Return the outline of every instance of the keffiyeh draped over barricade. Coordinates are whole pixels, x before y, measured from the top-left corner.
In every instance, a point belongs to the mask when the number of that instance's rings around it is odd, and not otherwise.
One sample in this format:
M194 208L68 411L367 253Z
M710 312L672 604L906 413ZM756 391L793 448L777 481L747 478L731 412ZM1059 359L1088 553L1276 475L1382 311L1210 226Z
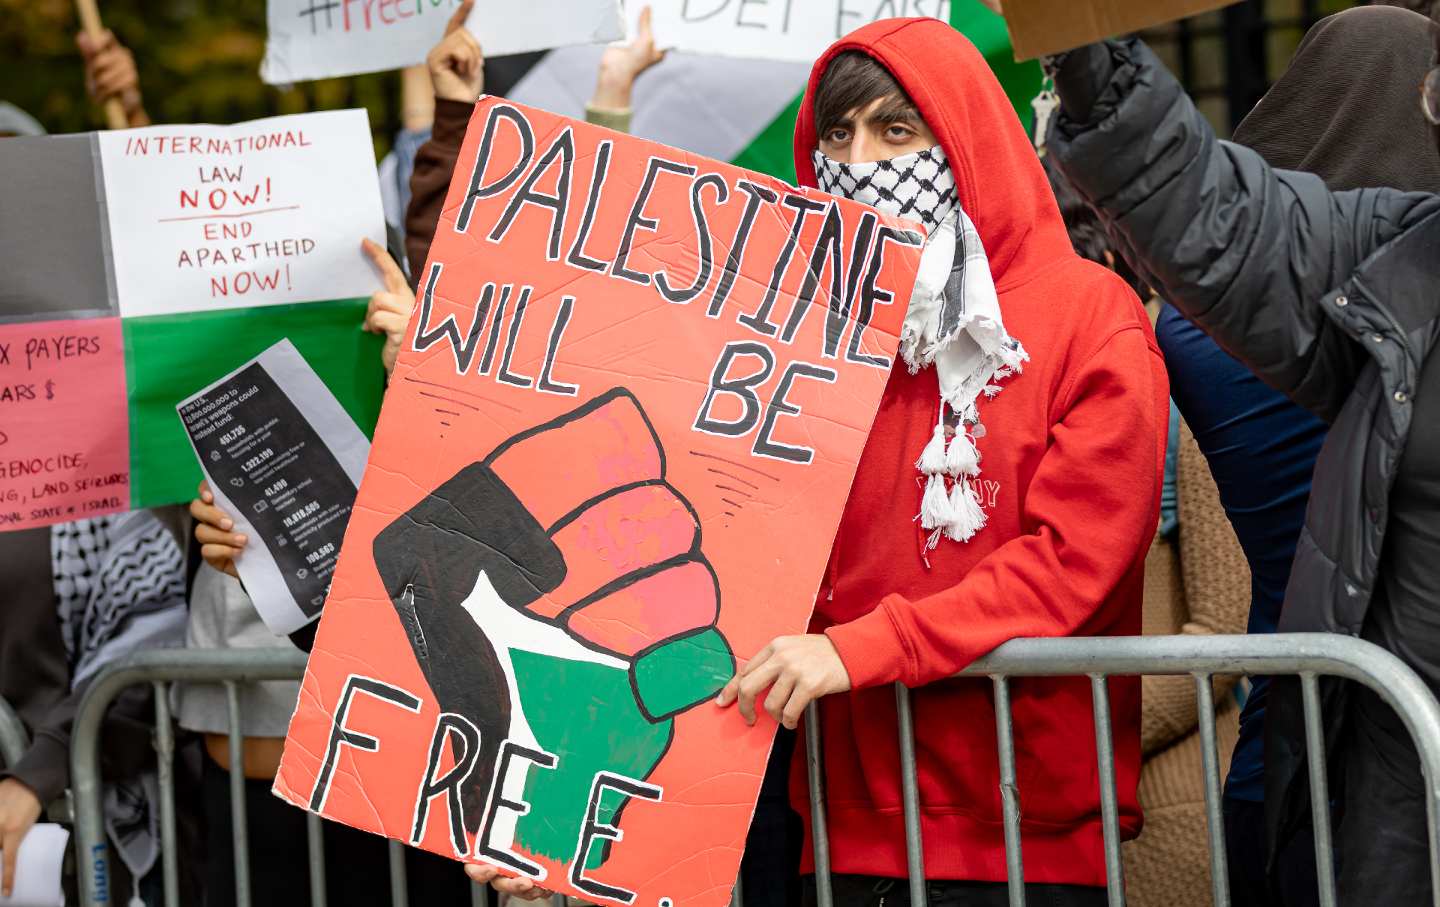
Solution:
M51 564L61 631L69 662L72 690L93 678L102 668L127 653L152 648L184 645L185 619L185 559L174 535L151 510L138 511L56 525L51 528ZM152 868L158 856L157 777L153 772L105 784L105 826L117 853L130 871L136 887L132 905L138 901L139 880Z

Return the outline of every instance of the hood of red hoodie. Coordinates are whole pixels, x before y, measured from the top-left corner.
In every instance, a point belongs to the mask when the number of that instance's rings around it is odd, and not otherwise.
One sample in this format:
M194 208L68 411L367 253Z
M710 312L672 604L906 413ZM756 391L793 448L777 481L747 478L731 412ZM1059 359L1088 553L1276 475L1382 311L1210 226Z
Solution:
M1074 255L1058 209L1031 141L1001 86L974 45L950 25L931 18L898 18L878 21L853 32L830 47L814 65L797 120L794 149L797 178L802 186L817 186L811 155L818 143L813 97L829 64L838 54L848 51L862 51L883 65L903 87L944 149L955 177L961 206L977 227L1000 294L1026 281L1038 269L1054 262L1057 255Z

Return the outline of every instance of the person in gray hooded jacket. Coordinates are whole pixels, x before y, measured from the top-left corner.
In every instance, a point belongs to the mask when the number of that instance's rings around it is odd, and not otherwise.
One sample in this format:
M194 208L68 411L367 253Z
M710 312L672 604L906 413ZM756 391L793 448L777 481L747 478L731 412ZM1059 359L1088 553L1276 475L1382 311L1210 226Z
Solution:
M1299 541L1279 630L1339 632L1380 644L1416 669L1433 690L1440 689L1440 410L1440 362L1430 355L1440 332L1440 196L1386 189L1331 192L1317 175L1271 169L1256 152L1218 139L1174 78L1142 42L1134 39L1093 44L1046 61L1062 103L1049 134L1047 148L1087 202L1096 208L1125 257L1165 297L1260 377L1332 425L1318 460L1306 525ZM1332 682L1323 688L1327 737L1343 813L1337 838L1341 904L1420 904L1431 898L1425 798L1415 750L1400 720L1373 693ZM1272 848L1300 826L1308 798L1298 686L1278 682L1271 695L1267 732L1266 803ZM1423 102L1430 122L1440 122L1440 74L1431 72Z

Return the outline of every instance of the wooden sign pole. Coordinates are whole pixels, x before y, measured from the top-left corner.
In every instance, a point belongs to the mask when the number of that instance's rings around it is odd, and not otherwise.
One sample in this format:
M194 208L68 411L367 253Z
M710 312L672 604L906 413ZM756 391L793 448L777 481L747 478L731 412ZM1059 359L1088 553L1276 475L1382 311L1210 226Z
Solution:
M96 0L76 0L76 8L83 30L93 37L97 38L104 32L98 9ZM122 129L130 127L120 100L116 98L110 98L104 102L104 111L108 129Z

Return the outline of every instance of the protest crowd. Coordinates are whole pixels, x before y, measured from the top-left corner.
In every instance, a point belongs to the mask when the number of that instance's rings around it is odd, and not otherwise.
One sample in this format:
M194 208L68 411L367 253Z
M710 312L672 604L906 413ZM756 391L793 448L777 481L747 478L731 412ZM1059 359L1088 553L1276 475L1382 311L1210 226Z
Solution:
M736 863L745 905L820 904L807 763L823 761L831 895L842 906L911 903L896 684L909 688L926 896L938 906L1010 904L995 684L956 674L1015 638L1323 633L1355 637L1393 654L1440 694L1440 366L1428 368L1440 324L1440 32L1427 9L1363 5L1319 19L1280 76L1224 141L1141 37L1110 37L1040 57L1045 82L1028 129L984 55L948 21L881 17L843 35L815 59L793 125L794 188L710 175L703 156L628 145L639 83L664 77L669 44L657 1L583 74L584 122L554 120L491 93L496 66L464 0L420 64L405 72L406 120L363 195L380 199L384 226L344 222L351 285L372 288L344 317L369 338L325 384L376 388L375 452L350 465L331 431L332 473L350 475L346 558L304 617L281 628L261 600L291 587L247 573L275 537L195 425L245 398L197 395L282 335L205 376L180 371L156 390L183 448L163 471L206 474L189 501L0 528L0 695L29 731L23 755L0 772L1 905L40 871L21 846L66 801L77 716L94 679L136 653L166 650L313 652L313 677L238 684L178 683L163 692L176 729L173 783L181 904L236 905L235 807L248 829L248 905L310 903L307 805L321 815L329 903L384 904L392 891L386 839L415 831L403 856L410 902L443 905L570 896L571 903L631 903L636 894L595 880L626 872L649 801L687 796L672 759L704 760L741 778L742 820L710 869L709 904L728 900ZM1213 903L1204 767L1218 754L1229 904L1304 907L1325 903L1316 840L1328 841L1341 906L1431 903L1433 814L1412 731L1381 695L1359 683L1325 682L1320 700L1333 822L1316 829L1299 678L1217 675L1200 705L1191 675L1109 678L1114 783L1126 902L1143 907ZM1027 904L1111 905L1090 681L1082 677L1024 677L1009 687ZM107 707L99 739L110 900L163 905L155 690L131 685ZM686 481L665 405L641 390L663 368L645 344L565 358L600 337L568 275L632 283L669 300L626 330L732 331L727 359L681 348L704 392L690 455L726 491L720 517ZM434 698L413 746L425 784L397 830L350 818L378 809L350 766L393 743L364 723ZM0 102L0 173L9 189L43 179L89 184L111 152L48 144L44 122ZM816 555L794 580L814 598L766 603L809 622L735 624L728 543L760 562L804 536ZM85 29L76 36L88 99L134 129L152 126L151 95L121 34ZM103 305L71 299L38 310L16 264L37 248L0 209L0 330ZM730 543L720 527L778 477L807 510L782 536ZM444 419L497 420L452 479L441 454L451 421L401 423L394 413L413 392ZM369 595L395 625L406 670L352 690L382 629L343 610ZM463 270L522 256L520 241L541 244L534 286L463 284ZM577 817L549 820L540 768L561 779L570 764L586 765ZM510 422L433 380L454 350L455 375L485 375ZM690 271L658 269L667 216L694 223ZM306 243L242 246L241 222L217 219L239 255L299 265ZM484 596L549 642L509 646L481 616ZM0 386L0 460L29 397ZM705 448L760 426L742 470ZM299 396L267 424L323 420L329 411ZM607 370L636 382L597 398L587 379ZM66 903L79 903L79 859L61 873ZM486 168L516 146L534 170ZM0 342L0 363L35 355L40 346ZM561 721L606 739L608 764ZM783 469L838 468L811 487ZM135 273L116 270L121 320ZM132 415L128 445L135 464L146 438ZM555 666L570 645L592 673ZM656 186L690 179L675 206ZM112 210L103 248L124 245ZM534 787L506 773L527 759ZM814 331L828 353L799 352Z

